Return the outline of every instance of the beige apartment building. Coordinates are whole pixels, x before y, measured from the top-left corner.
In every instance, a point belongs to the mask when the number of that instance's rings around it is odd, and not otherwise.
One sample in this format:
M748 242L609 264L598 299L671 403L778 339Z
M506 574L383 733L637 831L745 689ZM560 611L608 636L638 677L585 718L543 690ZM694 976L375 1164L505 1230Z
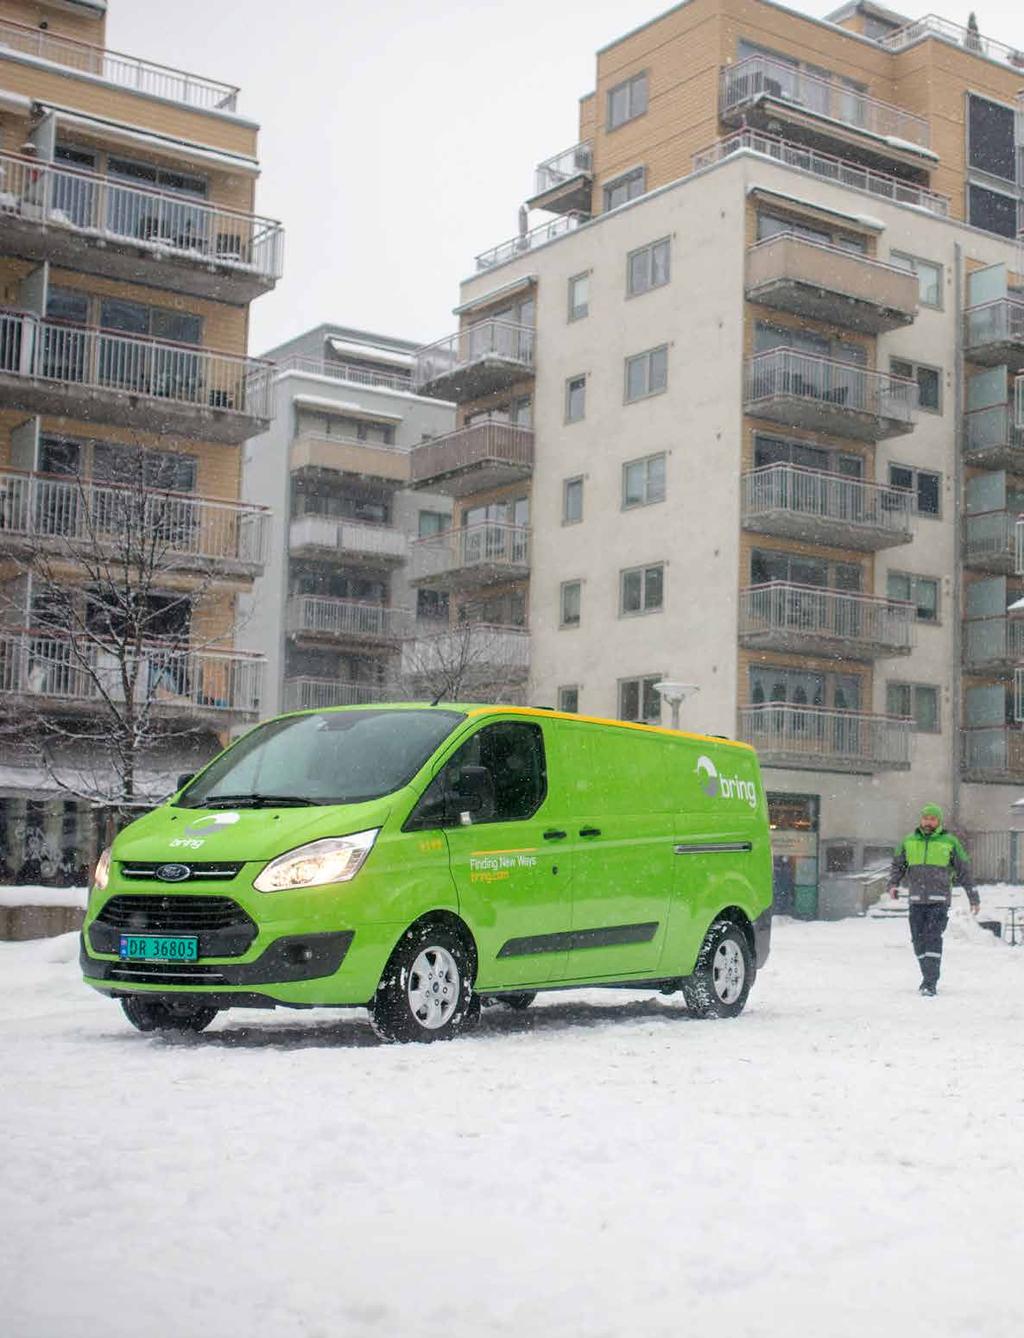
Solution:
M821 21L764 0L688 0L598 52L594 90L580 100L579 143L541 163L529 207L549 217L481 255L460 293L457 333L419 351L416 386L459 403L457 432L413 455L413 479L454 496L454 539L486 555L478 594L530 626L530 699L566 710L669 724L656 682L668 678L697 688L681 708L684 727L745 738L759 749L770 797L779 908L832 914L841 876L881 862L926 800L945 804L986 878L1021 872L1009 808L1024 782L1024 740L1015 683L1024 637L1008 608L1023 593L1014 524L1024 504L1024 432L1012 380L1024 367L1024 264L1018 244L1022 199L1018 96L1024 84L1024 52L933 16L916 22L869 4L852 4Z
M0 0L0 585L0 709L7 724L32 710L69 725L102 715L102 693L118 694L97 671L106 651L98 644L87 667L51 620L42 632L39 584L25 550L51 544L87 617L93 588L75 554L104 552L116 562L121 534L102 517L116 516L143 447L145 484L155 490L166 573L159 637L142 646L137 692L155 700L154 715L174 734L195 727L188 757L160 747L136 777L141 795L165 794L182 764L208 754L231 729L256 719L262 707L263 659L236 647L237 603L263 568L267 512L240 500L242 444L268 426L271 409L270 369L247 355L249 304L281 277L281 225L254 214L258 127L238 111L238 90L227 83L106 48L104 0ZM25 860L52 861L70 848L87 860L92 840L89 812L28 760L8 732L0 743L0 860L14 876Z

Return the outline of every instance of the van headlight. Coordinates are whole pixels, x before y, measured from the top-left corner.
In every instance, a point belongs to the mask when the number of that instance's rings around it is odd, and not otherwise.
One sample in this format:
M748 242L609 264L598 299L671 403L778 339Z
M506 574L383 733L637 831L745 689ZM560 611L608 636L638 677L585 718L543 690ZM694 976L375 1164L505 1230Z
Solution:
M107 846L102 851L97 861L92 878L91 889L97 891L106 890L109 880L111 860L111 847Z
M349 881L354 877L365 861L379 832L377 828L342 837L321 839L299 847L271 861L254 880L254 889L264 892L310 887Z

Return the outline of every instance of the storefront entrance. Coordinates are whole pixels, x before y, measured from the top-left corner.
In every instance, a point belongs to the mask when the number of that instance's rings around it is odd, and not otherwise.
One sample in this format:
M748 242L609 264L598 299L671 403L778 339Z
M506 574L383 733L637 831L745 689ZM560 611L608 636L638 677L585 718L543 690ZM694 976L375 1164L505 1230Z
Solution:
M767 797L773 857L773 908L775 913L791 915L801 918L816 918L818 911L818 842L820 801L818 796L769 793Z

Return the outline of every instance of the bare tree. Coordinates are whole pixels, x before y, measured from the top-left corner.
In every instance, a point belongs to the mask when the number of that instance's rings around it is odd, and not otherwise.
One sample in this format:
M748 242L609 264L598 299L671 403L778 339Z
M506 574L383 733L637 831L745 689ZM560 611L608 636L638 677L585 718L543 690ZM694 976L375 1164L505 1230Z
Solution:
M439 700L468 700L514 704L521 702L526 677L528 644L525 630L467 620L431 634L410 638L403 647L397 689L402 696Z

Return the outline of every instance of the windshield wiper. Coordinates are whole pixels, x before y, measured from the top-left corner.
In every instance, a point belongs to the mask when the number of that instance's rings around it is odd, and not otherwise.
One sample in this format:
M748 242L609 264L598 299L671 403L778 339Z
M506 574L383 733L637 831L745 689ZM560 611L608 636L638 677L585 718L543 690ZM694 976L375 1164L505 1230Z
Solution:
M278 807L320 806L323 801L308 797L289 795L274 795L250 793L238 795L217 795L206 798L191 806L211 808L229 807L248 808Z

